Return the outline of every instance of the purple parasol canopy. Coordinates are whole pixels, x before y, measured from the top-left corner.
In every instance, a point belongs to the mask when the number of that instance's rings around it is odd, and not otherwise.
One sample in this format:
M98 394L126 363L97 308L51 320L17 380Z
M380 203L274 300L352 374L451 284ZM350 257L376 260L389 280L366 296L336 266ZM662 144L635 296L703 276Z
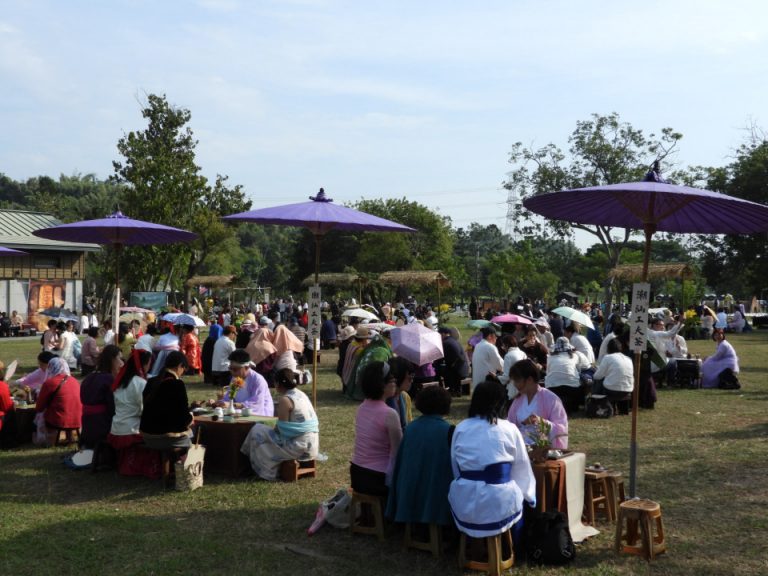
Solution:
M314 235L322 235L331 230L359 231L400 232L416 232L414 229L373 215L340 205L334 204L332 199L326 197L322 187L316 197L311 197L309 202L298 203L249 211L223 217L224 221L247 222L266 224L278 224L308 228Z
M197 238L197 234L176 228L144 221L132 219L118 211L106 218L76 222L33 231L34 236L53 240L110 245L143 245L164 244L180 242L189 242Z
M0 257L26 256L30 254L29 253L22 251L5 247L0 246Z

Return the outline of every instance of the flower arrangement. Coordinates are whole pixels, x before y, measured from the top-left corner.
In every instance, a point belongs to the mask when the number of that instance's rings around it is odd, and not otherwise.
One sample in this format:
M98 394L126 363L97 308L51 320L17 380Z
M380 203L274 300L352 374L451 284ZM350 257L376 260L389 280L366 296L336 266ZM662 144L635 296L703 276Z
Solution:
M234 402L236 396L239 390L243 388L245 384L244 378L239 377L235 377L231 379L229 386L229 397L231 402Z
M544 448L548 448L551 446L550 435L552 428L551 423L543 418L539 418L536 423L534 428L528 431L528 437L532 442L532 447Z

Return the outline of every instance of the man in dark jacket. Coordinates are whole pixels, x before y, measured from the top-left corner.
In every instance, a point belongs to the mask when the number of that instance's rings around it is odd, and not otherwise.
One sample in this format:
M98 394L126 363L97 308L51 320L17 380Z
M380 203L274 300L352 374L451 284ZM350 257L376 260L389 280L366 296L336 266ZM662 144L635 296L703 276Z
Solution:
M461 344L454 336L450 327L440 327L437 331L441 334L444 354L442 369L442 376L444 381L445 387L449 389L453 397L461 397L461 380L467 377L468 373L468 364L466 356Z

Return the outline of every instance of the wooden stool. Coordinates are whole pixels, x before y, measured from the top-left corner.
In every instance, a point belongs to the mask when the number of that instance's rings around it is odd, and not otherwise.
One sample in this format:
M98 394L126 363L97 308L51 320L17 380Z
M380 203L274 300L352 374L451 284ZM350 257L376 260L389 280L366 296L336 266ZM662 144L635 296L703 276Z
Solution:
M381 498L377 496L359 493L352 491L351 494L352 498L350 506L350 527L352 533L368 534L377 536L379 540L384 541L384 524ZM374 526L369 526L360 524L358 518L358 508L362 516L366 506L370 511L374 520Z
M460 388L462 395L471 395L471 388L472 378L465 378L460 381Z
M594 471L589 469L585 471L585 490L584 494L585 498L584 504L586 520L588 524L595 525L597 512L603 512L608 521L614 521L615 517L612 513L613 508L609 502L609 493L607 479L610 473L606 470L602 471Z
M487 547L487 560L483 562L466 557L467 540L468 536L462 532L460 537L459 558L459 562L460 568L472 570L485 571L494 576L500 575L502 571L511 568L514 564L514 549L512 539L511 530L508 530L503 533L485 538ZM509 556L504 559L503 554L504 543L509 548Z
M171 449L159 450L161 457L161 479L164 488L175 488L175 464L181 454L186 453L187 449L185 448L169 448Z
M608 493L608 504L613 519L616 520L618 517L618 509L620 504L626 500L622 473L617 471L608 471L608 475L605 480L607 485Z
M311 460L303 461L290 460L281 462L279 474L282 481L287 482L295 482L300 478L305 476L310 477L316 477L316 470L315 459Z
M91 468L91 472L95 474L100 467L113 466L117 460L117 452L108 441L103 440L98 442L94 448L93 458Z
M67 446L74 443L79 442L79 438L80 428L56 428L55 431L54 446ZM61 437L63 431L65 440L65 441L61 443Z
M617 554L622 552L642 556L647 560L653 560L655 556L666 551L660 505L650 500L635 499L620 503L614 547ZM656 535L653 534L653 526L655 522ZM626 521L626 535L623 529Z
M405 529L404 544L405 548L411 548L431 552L436 559L440 556L442 549L442 527L434 523L429 523L429 541L418 540L413 538L411 523L406 523Z

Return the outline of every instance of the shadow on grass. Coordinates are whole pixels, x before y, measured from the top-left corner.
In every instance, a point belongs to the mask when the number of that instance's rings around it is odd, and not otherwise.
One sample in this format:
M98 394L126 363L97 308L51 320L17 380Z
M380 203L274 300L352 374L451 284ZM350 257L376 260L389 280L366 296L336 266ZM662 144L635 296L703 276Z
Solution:
M748 427L739 429L729 430L714 432L700 436L703 438L715 438L721 440L751 440L758 439L762 440L768 437L768 423L757 423Z

